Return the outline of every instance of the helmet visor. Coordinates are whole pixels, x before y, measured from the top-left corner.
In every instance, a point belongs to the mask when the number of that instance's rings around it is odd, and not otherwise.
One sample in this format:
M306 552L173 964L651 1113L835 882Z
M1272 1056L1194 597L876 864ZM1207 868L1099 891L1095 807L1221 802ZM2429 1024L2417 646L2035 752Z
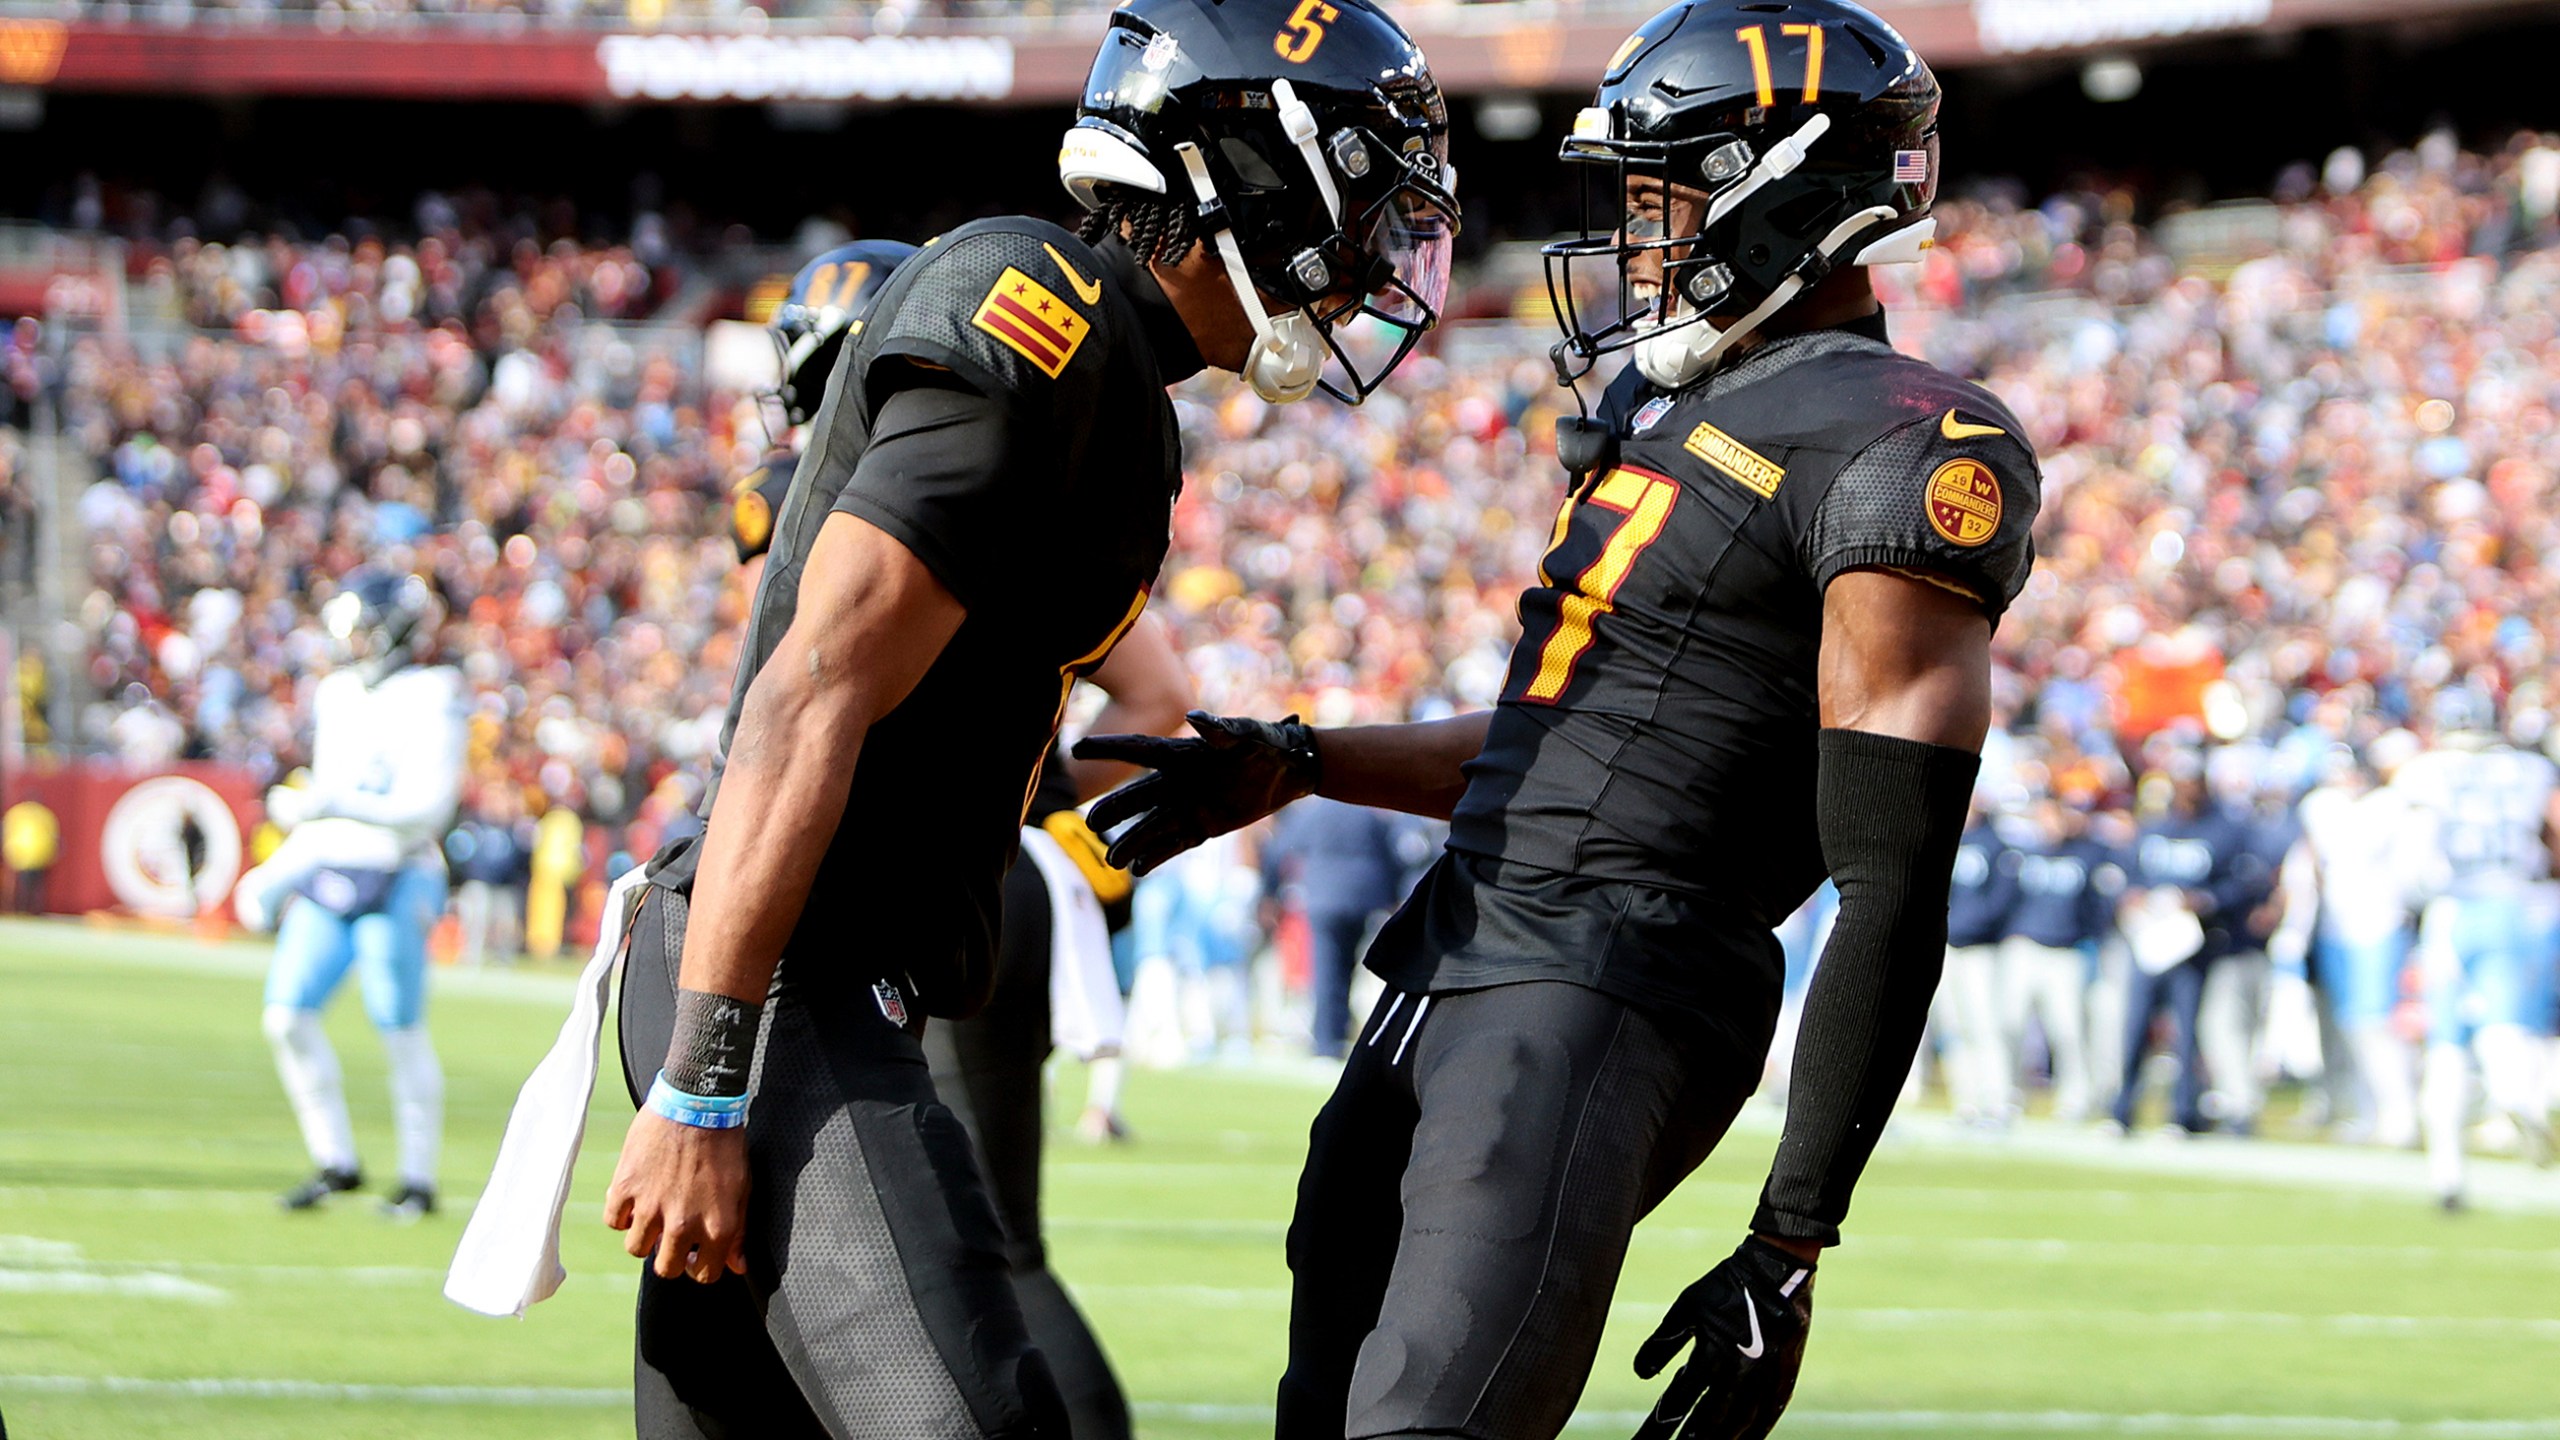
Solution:
M1457 222L1452 205L1431 189L1409 181L1393 190L1350 227L1353 244L1364 258L1366 290L1311 307L1310 313L1335 359L1321 383L1332 396L1354 406L1375 390L1439 320L1447 302Z

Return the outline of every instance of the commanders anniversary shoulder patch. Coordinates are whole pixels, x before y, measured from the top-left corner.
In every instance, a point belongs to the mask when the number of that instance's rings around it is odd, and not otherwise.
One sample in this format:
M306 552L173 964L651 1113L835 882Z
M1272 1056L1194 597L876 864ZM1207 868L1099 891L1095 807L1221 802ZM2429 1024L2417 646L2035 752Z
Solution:
M2002 493L1997 479L1986 466L1972 459L1958 458L1942 464L1927 480L1924 505L1930 524L1944 539L1963 547L1977 547L1987 542L1997 533L2003 512Z
M1067 302L1016 268L1007 267L976 310L972 323L1030 361L1052 379L1059 377L1090 331L1090 323Z

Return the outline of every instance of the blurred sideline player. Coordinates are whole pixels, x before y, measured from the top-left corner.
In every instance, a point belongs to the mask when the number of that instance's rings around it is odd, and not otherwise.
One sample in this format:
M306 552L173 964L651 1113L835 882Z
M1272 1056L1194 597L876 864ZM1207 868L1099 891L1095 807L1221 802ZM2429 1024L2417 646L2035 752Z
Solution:
M2001 953L2001 1010L2013 1075L2024 1068L2023 1048L2031 1018L2044 1035L2051 1073L2054 1118L2071 1123L2087 1118L2093 1089L2087 1042L2090 969L2099 948L2111 931L2125 879L2121 858L2091 834L2087 812L2047 793L2035 799L2015 844L2016 894L2007 919Z
M263 1027L317 1173L280 1198L289 1209L307 1209L362 1183L336 1056L322 1026L322 1012L353 967L366 1009L385 1046L399 1152L398 1184L384 1204L385 1212L411 1219L434 1211L444 1078L424 1024L428 934L444 908L448 883L440 846L459 806L466 740L461 679L452 667L425 664L435 604L421 578L359 570L322 607L321 615L339 662L314 688L310 783L271 789L267 817L289 833L275 854L240 880L234 908L251 929L277 928L276 957L267 982Z
M1128 766L1066 759L1053 745L1024 819L1023 847L1006 874L992 996L977 1016L928 1028L923 1047L939 1094L969 1129L1006 1239L1006 1253L1031 1339L1047 1359L1065 1399L1075 1440L1108 1440L1131 1433L1126 1402L1102 1348L1047 1263L1040 1212L1045 1063L1056 1040L1094 1067L1089 1103L1114 1123L1121 1026L1106 914L1115 908L1125 920L1132 878L1110 866L1078 807L1129 774ZM890 242L859 242L822 253L799 271L772 324L784 368L776 396L793 427L806 423L847 336L858 335L871 301L914 247ZM1165 734L1179 727L1189 698L1188 677L1161 621L1144 616L1087 679L1111 697L1095 721L1103 728ZM743 565L757 578L798 456L788 450L769 456L733 491L732 534ZM850 304L818 304L811 297L849 299Z
M2018 859L1985 797L1977 795L1973 815L1960 839L1951 874L1946 952L1942 977L1933 1006L1934 1020L1944 1020L1953 1040L1945 1065L1947 1090L1958 1120L1987 1128L2001 1128L2016 1117L2012 1058L2001 1023L1999 947L2018 897Z
M2416 946L2428 1020L2419 1102L2431 1183L2446 1209L2463 1204L2465 1134L2471 1110L2470 1061L2476 1055L2488 1106L2516 1126L2526 1154L2537 1163L2549 1163L2551 1144L2542 1071L2552 1020L2554 951L2560 944L2560 892L2553 879L2554 834L2560 823L2560 772L2546 756L2510 746L2455 701L2466 698L2458 691L2439 699L2451 714L2440 717L2437 744L2404 765L2395 782L2431 828L2436 869L2428 879Z
M2337 1035L2322 1038L2323 1080L2333 1097L2332 1119L2354 1112L2344 1135L2394 1149L2419 1143L2415 1069L2409 1045L2391 1024L2408 955L2414 880L2428 869L2432 825L2415 811L2409 789L2390 783L2419 748L2416 738L2403 729L2376 737L2361 760L2344 744L2332 751L2323 778L2299 804L2301 835L2284 863L2280 877L2287 897L2282 921L2268 948L2281 969L2310 972Z
M1286 0L1136 0L1114 11L1059 172L1092 216L1084 237L1023 216L967 223L900 266L835 368L783 507L744 646L703 843L650 876L632 926L621 1001L626 1066L664 1059L627 1134L604 1216L649 1263L639 1285L635 1383L642 1436L1056 1436L1067 1422L1051 1369L1029 1341L996 1215L964 1130L934 1090L919 1043L926 1017L964 1018L988 1001L1003 875L1073 680L1101 663L1136 621L1163 560L1181 469L1181 434L1167 389L1208 364L1240 372L1266 401L1370 392L1439 316L1458 211L1446 188L1446 106L1411 40L1364 0L1332 0L1317 19ZM1403 336L1380 364L1344 352L1333 330L1354 323Z
M2026 581L2040 480L2019 421L1989 394L1892 349L1864 266L1921 256L1937 172L1937 81L1896 32L1839 0L1700 0L1655 15L1623 45L1563 151L1601 173L1600 222L1550 251L1569 361L1631 347L1595 427L1564 432L1575 475L1495 711L1438 722L1331 730L1200 715L1198 740L1084 742L1159 771L1095 808L1118 856L1145 865L1307 792L1453 819L1447 850L1368 952L1388 987L1314 1127L1287 1248L1295 1289L1276 1431L1284 1440L1433 1435L1542 1440L1562 1430L1587 1379L1634 1224L1705 1158L1759 1080L1779 1007L1782 955L1771 930L1831 871L1842 899L1802 1016L1785 1132L1749 1239L1680 1298L1636 1359L1648 1377L1696 1341L1640 1435L1766 1436L1791 1394L1810 1320L1811 1279L1911 1064L1943 962L1951 871L1989 721L1992 625ZM1626 318L1583 324L1569 278L1581 260L1608 267Z

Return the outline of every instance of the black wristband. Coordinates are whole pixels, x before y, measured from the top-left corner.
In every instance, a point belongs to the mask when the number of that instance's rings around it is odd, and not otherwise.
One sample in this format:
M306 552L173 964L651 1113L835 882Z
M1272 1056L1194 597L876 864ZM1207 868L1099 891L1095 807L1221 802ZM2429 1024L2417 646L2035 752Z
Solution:
M668 1085L687 1094L722 1098L747 1094L763 1006L724 995L681 988L677 991L673 1034L662 1072Z

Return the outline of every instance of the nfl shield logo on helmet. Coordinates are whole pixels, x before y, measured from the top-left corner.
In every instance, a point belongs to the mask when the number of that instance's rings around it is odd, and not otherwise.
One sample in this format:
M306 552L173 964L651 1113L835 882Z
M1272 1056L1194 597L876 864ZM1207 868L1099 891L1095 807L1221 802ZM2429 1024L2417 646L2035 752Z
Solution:
M887 981L875 981L872 989L877 1003L883 1016L893 1024L903 1028L908 1024L909 1018L901 993L896 986Z

